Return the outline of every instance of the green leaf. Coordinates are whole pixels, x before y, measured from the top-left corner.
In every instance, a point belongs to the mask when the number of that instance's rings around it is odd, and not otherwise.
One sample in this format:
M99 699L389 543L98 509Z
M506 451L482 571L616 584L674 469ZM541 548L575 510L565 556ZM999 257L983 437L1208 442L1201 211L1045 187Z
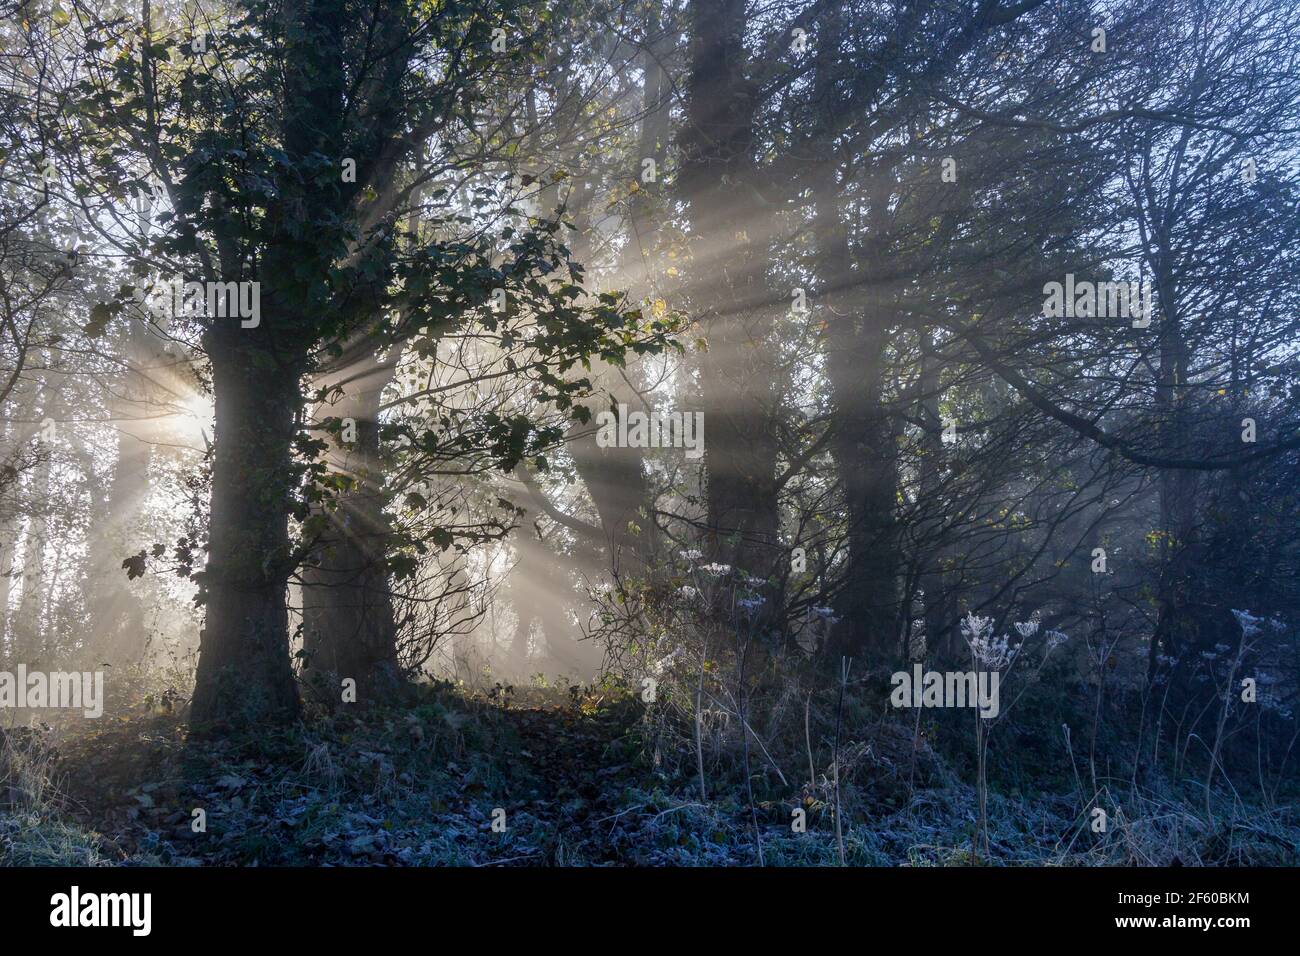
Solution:
M103 335L115 312L113 306L101 302L90 309L90 321L82 327L83 334L92 339Z

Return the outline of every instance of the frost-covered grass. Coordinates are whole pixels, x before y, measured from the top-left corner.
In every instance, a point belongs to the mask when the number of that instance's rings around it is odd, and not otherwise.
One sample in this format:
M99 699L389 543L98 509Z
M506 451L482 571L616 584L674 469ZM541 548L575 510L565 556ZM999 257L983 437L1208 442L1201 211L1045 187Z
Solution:
M44 734L24 729L0 730L0 860L16 866L93 866L104 864L97 835L66 819L60 811L52 782L54 754Z
M840 863L831 782L768 741L774 764L755 762L754 805L734 766L714 755L706 769L707 796L702 800L693 756L666 752L663 728L635 698L609 691L530 694L524 706L501 694L473 697L440 686L426 690L416 707L316 716L299 726L220 741L189 740L181 714L140 713L109 718L72 737L34 731L6 751L7 804L0 802L0 852L9 864L320 865L708 866L757 864L784 866L826 866ZM975 853L976 793L967 767L952 762L903 719L855 721L840 748L844 863L855 866L1042 865L1293 865L1300 857L1300 819L1293 804L1263 808L1227 791L1218 795L1215 823L1203 819L1204 796L1193 783L1135 786L1132 781L1104 781L1103 802L1112 809L1106 833L1093 833L1078 793L1050 773L993 773L989 803L989 854ZM207 829L195 833L195 810L202 810ZM801 810L807 832L791 828Z

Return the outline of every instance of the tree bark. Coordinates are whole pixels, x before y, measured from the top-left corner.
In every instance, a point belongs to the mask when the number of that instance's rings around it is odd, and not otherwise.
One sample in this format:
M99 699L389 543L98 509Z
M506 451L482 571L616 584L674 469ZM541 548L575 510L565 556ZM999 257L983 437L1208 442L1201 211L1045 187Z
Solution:
M290 663L286 590L293 563L288 525L289 509L296 483L291 452L302 401L298 383L302 368L296 363L267 364L264 353L231 340L244 333L249 344L263 338L237 326L216 328L211 336L218 344L210 350L216 400L213 476L208 561L202 577L208 613L201 639L191 721L197 726L223 723L245 725L292 720L298 714L298 693Z
M289 657L287 582L299 559L291 547L288 522L300 478L292 453L303 410L302 383L313 347L345 323L344 306L332 293L332 276L347 247L339 222L356 219L340 178L317 174L319 156L332 154L346 141L347 91L342 40L348 25L348 10L335 0L304 0L290 5L273 28L284 31L282 101L283 149L290 171L279 180L276 198L267 205L262 254L252 270L216 235L224 279L251 276L260 282L261 317L255 327L227 319L212 319L203 341L212 364L216 414L208 564L203 578L209 610L201 638L192 723L243 726L294 720L299 711L299 697ZM395 85L383 90L371 107L368 143L352 143L362 167L386 154L392 131L381 129ZM399 55L388 46L389 66Z
M679 183L691 223L692 307L706 332L708 348L701 360L701 389L707 428L705 447L708 544L715 558L762 578L771 573L780 554L776 461L778 452L772 365L765 355L773 305L765 285L766 232L771 220L756 203L754 176L755 87L747 76L748 56L744 44L746 17L744 0L699 0L691 4L692 28L689 90Z
M302 573L304 677L321 691L321 699L332 703L340 701L340 682L347 678L355 679L358 704L392 698L402 684L397 658L396 631L386 558L392 528L384 511L388 498L381 456L379 414L382 392L392 378L394 365L378 364L360 375L343 399L321 411L356 424L355 442L331 456L330 463L358 480L357 489L342 496L337 510L331 513L329 531L317 542Z
M884 405L885 350L891 330L891 291L885 287L885 261L879 251L886 246L889 190L884 182L874 188L868 220L868 254L856 274L852 268L847 226L841 214L840 195L829 169L816 189L816 233L827 292L819 303L829 312L827 370L835 412L830 448L836 467L847 520L847 560L835 606L839 621L831 635L831 651L838 655L855 656L867 651L884 651L897 632L899 617L899 569L901 565L895 516L898 490L897 420ZM843 291L861 288L861 293Z

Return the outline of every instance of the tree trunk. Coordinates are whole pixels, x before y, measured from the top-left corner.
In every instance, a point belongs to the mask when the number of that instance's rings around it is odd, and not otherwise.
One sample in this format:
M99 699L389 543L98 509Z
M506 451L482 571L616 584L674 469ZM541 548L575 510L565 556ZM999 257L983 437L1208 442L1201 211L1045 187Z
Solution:
M323 701L338 703L342 679L356 680L357 703L391 700L402 684L397 658L396 631L386 560L391 528L384 510L387 500L379 434L379 414L382 392L392 378L394 367L387 363L361 375L358 382L342 400L321 410L331 416L355 422L355 442L330 455L329 464L357 479L357 489L340 497L338 509L330 514L329 528L317 543L302 574L304 676L320 690Z
M291 451L302 400L299 388L300 363L269 364L265 353L250 345L266 337L235 327L214 328L210 350L216 400L213 477L208 562L202 578L208 613L201 639L192 714L193 724L252 725L293 720L300 705L289 656L286 590L293 563L288 528L288 508L296 483ZM231 341L243 333L250 346Z
M883 258L877 251L862 263L859 273L852 270L847 228L841 213L839 192L831 175L825 175L817 189L816 232L827 291L820 301L829 314L827 368L835 413L830 449L837 469L847 521L847 563L835 603L838 622L831 636L831 652L850 656L887 649L897 630L899 615L899 557L895 517L898 481L896 420L884 406L885 349L890 331L891 311ZM883 183L874 192L869 218L869 249L884 248L889 191Z
M201 640L192 715L193 723L243 725L294 720L300 710L289 654L287 583L299 560L290 545L288 518L301 476L293 458L294 441L303 411L302 378L322 334L344 320L342 301L321 291L331 289L331 275L347 246L336 224L354 215L340 179L318 175L316 163L345 141L348 84L341 41L349 12L336 0L307 0L288 5L276 27L286 31L281 66L283 146L290 174L281 177L262 230L266 238L253 278L260 282L260 320L254 327L224 319L213 319L203 341L212 364L216 414L208 565L203 576L209 612ZM230 247L221 251L222 279L242 277L250 270ZM356 156L365 164L387 155L384 138L376 137ZM383 98L371 105L370 132L377 133L385 113ZM390 51L389 66L402 67L401 55ZM371 304L358 300L348 314ZM388 41L387 20L378 34Z
M701 392L706 418L706 499L709 545L714 557L759 577L770 575L780 552L774 407L773 369L764 349L771 329L771 300L764 283L769 217L756 205L753 171L755 90L746 73L749 58L744 46L746 20L744 0L698 0L691 5L693 26L686 130L682 134L682 160L678 183L687 204L691 230L692 307L706 333L708 348L701 360Z

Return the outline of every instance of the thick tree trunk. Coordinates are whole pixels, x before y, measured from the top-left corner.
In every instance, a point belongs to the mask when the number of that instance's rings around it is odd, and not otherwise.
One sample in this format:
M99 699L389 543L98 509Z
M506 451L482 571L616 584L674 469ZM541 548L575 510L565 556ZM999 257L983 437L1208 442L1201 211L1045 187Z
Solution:
M392 378L392 365L383 365L364 375L342 400L322 409L322 413L356 423L355 442L333 452L328 465L357 479L357 489L341 497L338 509L329 515L329 529L317 543L302 574L304 677L320 691L321 700L337 704L343 679L355 679L358 703L391 700L402 684L397 658L396 631L386 560L391 528L384 509L388 499L380 453L379 414L382 391Z
M888 650L890 639L896 635L899 618L899 558L895 517L898 481L895 424L880 406L883 338L880 328L868 320L871 328L856 341L833 344L828 367L837 413L831 446L846 508L848 556L835 611L839 620L832 638L833 650L849 655Z
M283 148L293 175L283 176L262 228L268 237L256 267L261 313L257 326L214 318L204 340L212 365L216 412L208 564L204 576L209 611L201 640L192 716L193 723L244 725L293 720L299 712L299 698L289 655L287 582L299 559L291 550L288 520L300 476L294 462L293 446L303 409L301 380L322 334L343 319L341 302L321 295L347 246L336 224L352 215L341 180L315 173L320 156L331 155L345 140L348 86L341 43L349 12L336 0L307 0L288 6L278 27L284 29L282 125ZM382 127L384 103L372 103L370 144L356 147L361 168L387 155ZM249 269L229 247L221 253L222 278L243 277ZM403 60L390 49L389 64L400 70ZM388 20L379 34L387 41Z
M847 231L833 177L827 175L817 189L816 235L827 290L819 303L829 312L827 370L835 412L831 445L847 517L847 560L835 606L839 622L832 633L831 652L847 655L886 650L899 622L899 556L895 516L898 488L897 421L883 404L886 343L890 334L891 290L887 290L883 257L876 252L853 272ZM869 218L869 249L883 249L887 224L888 189L876 189Z
M243 332L253 341L252 330L216 329L212 338L227 340L210 350L216 400L213 479L208 561L203 578L208 613L201 639L192 714L194 725L217 724L245 725L292 720L298 714L298 693L290 663L286 593L292 563L287 513L296 482L291 451L302 400L298 384L301 367L291 362L275 367L265 361L267 353L236 345L229 340Z
M777 444L769 390L762 386L768 374L759 350L751 347L749 334L733 316L710 323L709 354L702 363L706 429L705 458L707 465L706 501L709 542L716 558L761 578L773 573L780 553L778 495L776 480Z
M754 180L754 88L746 73L749 58L744 46L746 20L744 0L699 0L691 5L693 27L686 131L682 135L683 158L678 183L687 204L691 228L692 306L706 332L708 350L701 360L701 388L706 424L706 502L710 549L716 558L762 578L772 573L781 554L776 466L774 371L764 349L771 327L772 302L764 283L770 217L756 204Z

